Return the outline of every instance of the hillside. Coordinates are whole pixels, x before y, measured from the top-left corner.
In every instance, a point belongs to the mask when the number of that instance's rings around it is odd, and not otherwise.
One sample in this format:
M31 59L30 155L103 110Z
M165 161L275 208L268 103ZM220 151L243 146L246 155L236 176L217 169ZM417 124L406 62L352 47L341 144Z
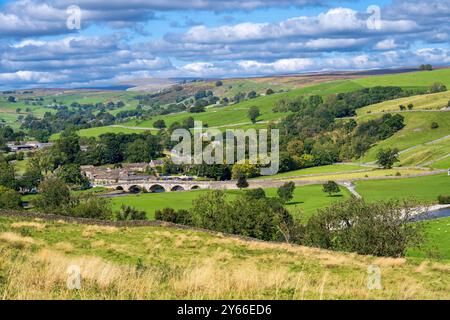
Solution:
M445 155L445 145L438 151L433 154L433 150L447 143L445 137L449 135L450 119L450 112L434 111L424 112L405 112L401 113L405 120L405 127L387 139L380 142L375 146L374 145L360 161L366 162L375 161L377 152L382 148L396 148L402 152L400 156L401 164L410 165L422 164L428 161L436 160ZM356 118L360 122L379 116L375 115L367 115ZM416 159L412 159L411 156L415 155L416 151L421 151L427 153L425 157L420 156ZM439 127L434 129L430 127L433 122L438 123ZM444 139L435 143L424 145L423 144L429 143L438 139Z
M123 228L66 223L62 220L53 222L37 219L0 217L0 277L0 295L6 299L449 299L449 264L442 262L408 259L378 258L353 254L339 253L304 247L248 241L208 233L162 227L147 227ZM82 278L80 290L68 290L66 284L68 266L80 266ZM377 265L382 271L382 290L369 290L367 274L369 265Z

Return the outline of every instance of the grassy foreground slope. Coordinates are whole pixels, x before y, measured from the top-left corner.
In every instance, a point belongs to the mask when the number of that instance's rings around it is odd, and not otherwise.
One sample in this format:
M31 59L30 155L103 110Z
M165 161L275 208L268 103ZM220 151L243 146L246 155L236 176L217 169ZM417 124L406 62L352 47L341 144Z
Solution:
M442 262L369 257L296 246L248 241L201 232L161 227L118 228L44 221L27 218L12 218L0 217L0 296L4 299L378 299L450 299L450 280L449 271L450 265ZM380 266L382 274L382 290L368 290L367 268L370 264ZM69 266L79 266L81 273L81 288L76 291L67 289L68 270Z

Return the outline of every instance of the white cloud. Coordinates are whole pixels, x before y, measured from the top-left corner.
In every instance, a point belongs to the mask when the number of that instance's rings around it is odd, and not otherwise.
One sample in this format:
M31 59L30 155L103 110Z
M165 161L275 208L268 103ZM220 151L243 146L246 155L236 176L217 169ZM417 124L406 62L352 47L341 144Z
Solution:
M394 39L390 38L377 42L373 49L380 50L389 50L397 48L397 45Z

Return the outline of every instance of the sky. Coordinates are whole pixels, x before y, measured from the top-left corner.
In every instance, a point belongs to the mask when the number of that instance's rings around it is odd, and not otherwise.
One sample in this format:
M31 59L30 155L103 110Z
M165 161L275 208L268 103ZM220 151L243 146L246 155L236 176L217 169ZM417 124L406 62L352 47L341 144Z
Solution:
M355 0L339 1L317 0L98 0L26 0L10 1L0 0L0 90L20 88L45 87L59 88L111 86L143 78L220 78L286 74L328 71L360 70L399 67L415 67L423 63L441 66L450 65L450 0Z

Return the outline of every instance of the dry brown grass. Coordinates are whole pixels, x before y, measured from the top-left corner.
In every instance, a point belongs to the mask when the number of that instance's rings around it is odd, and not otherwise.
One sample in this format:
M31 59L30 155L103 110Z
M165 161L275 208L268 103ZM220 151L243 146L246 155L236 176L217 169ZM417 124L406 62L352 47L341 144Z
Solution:
M93 236L97 234L104 234L102 233L109 234L114 233L120 230L119 228L111 226L104 226L90 225L85 227L83 232L82 235L84 237L88 238Z
M15 244L26 245L37 244L37 241L30 237L25 237L13 232L5 232L0 234L0 241L3 241L8 243Z
M13 228L34 228L38 230L42 230L44 229L46 225L42 223L36 222L18 222L11 224L12 229Z
M292 245L245 241L237 238L220 237L189 231L147 228L116 228L97 226L48 224L44 231L57 230L59 235L64 235L65 227L72 232L76 231L89 238L87 250L75 245L77 239L67 237L52 245L37 237L44 232L34 235L35 239L12 232L0 232L0 274L5 280L0 286L0 298L7 299L379 299L450 299L450 268L448 264L433 262L412 263L404 259L379 258L342 253ZM382 290L369 290L367 286L368 278L367 267L374 264L380 267L382 275ZM67 289L68 267L79 266L81 273L81 290ZM142 261L142 266L136 263L138 256Z

